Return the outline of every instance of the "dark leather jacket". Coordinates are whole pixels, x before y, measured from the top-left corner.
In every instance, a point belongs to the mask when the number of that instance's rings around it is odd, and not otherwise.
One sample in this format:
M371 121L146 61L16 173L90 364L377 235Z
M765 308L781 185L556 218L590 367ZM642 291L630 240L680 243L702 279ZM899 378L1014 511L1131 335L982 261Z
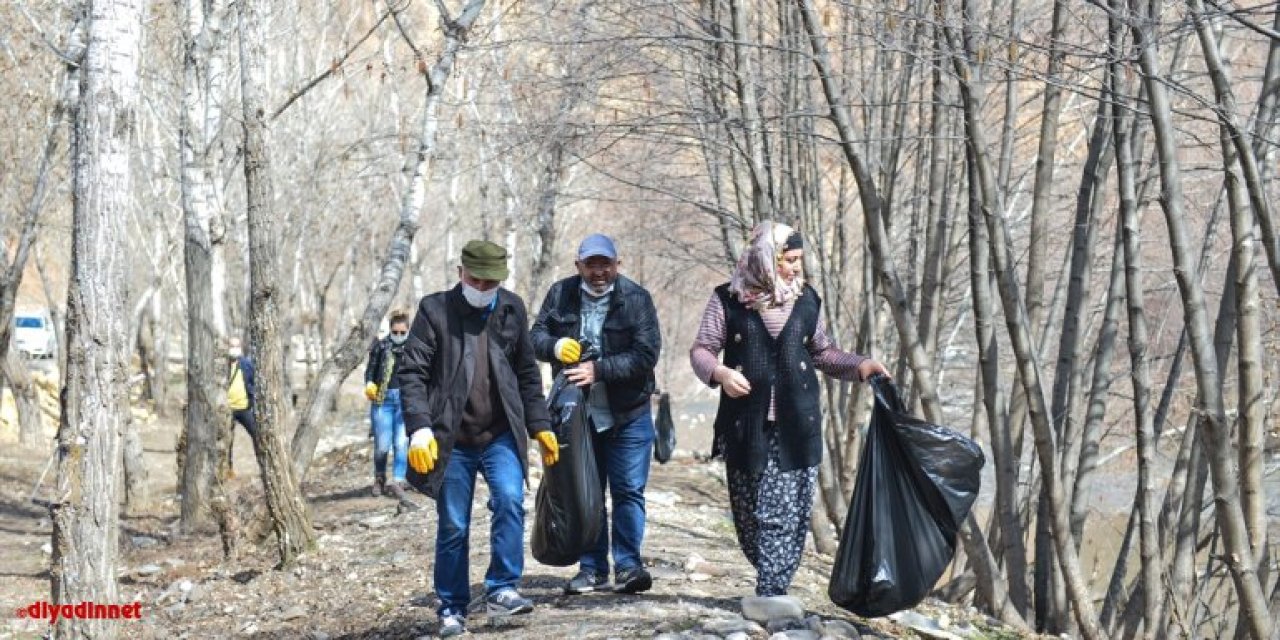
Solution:
M597 379L607 383L609 405L616 424L624 424L650 410L650 398L655 388L655 371L661 347L659 320L649 292L626 276L619 276L615 281L610 306L602 327L604 357L595 363ZM543 301L540 311L530 333L537 358L552 364L553 376L564 368L554 354L555 343L562 337L576 338L580 335L581 277L574 275L552 285Z

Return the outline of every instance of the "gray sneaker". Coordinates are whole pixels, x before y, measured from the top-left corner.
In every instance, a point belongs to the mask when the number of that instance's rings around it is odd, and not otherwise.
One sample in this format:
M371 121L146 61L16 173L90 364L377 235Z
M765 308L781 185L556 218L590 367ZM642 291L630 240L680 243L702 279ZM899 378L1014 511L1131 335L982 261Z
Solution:
M601 575L590 569L582 569L579 573L572 578L567 584L564 591L568 595L577 595L589 593L602 589L608 582L606 575Z
M506 588L489 595L486 599L486 606L489 616L504 616L526 614L531 613L534 607L532 601L522 596L514 588Z
M441 614L439 618L439 628L438 633L439 637L444 638L457 636L465 633L465 617L459 614L450 611L446 611Z

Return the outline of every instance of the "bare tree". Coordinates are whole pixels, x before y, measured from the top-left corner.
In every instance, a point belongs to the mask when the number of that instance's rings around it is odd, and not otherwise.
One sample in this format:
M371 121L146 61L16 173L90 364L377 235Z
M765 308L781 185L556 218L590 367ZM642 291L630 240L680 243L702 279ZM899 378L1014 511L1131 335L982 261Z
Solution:
M58 487L52 510L53 529L52 594L54 603L117 602L118 504L121 429L126 428L128 364L127 316L118 312L121 301L129 298L125 224L131 196L131 138L136 120L143 7L141 0L93 0L89 6L86 49L82 61L74 144L72 275L68 298L68 357L58 438ZM60 638L115 638L120 626L112 620L61 618L55 631Z
M1156 62L1151 30L1140 21L1149 15L1137 0L1130 0L1129 9L1135 19L1131 26L1150 106L1150 115L1157 144L1161 179L1161 204L1169 231L1171 249L1177 266L1175 270L1194 361L1204 437L1208 455L1208 465L1213 479L1216 507L1215 512L1228 556L1227 563L1235 582L1242 609L1254 638L1271 638L1271 623L1266 599L1258 579L1239 496L1238 470L1230 446L1229 426L1226 421L1221 385L1221 377L1211 343L1203 291L1188 247L1182 186L1169 104Z
M324 418L339 385L359 363L398 289L415 235L418 229L426 194L426 181L436 149L436 137L440 122L440 104L455 61L468 33L484 8L484 0L468 0L455 19L450 17L443 3L438 4L445 36L444 48L424 78L426 85L423 114L413 153L406 156L404 170L408 183L401 199L396 228L388 243L386 255L381 267L376 287L371 293L359 322L352 327L336 348L333 356L325 361L309 390L291 447L295 476L304 478L319 441Z
M253 440L281 566L290 566L298 555L315 546L315 533L292 466L280 435L284 428L286 394L283 355L279 326L281 317L278 257L279 245L272 205L273 199L270 151L268 147L264 89L264 68L266 37L266 4L259 0L241 0L238 6L244 145L244 165L249 242L251 295L249 314L250 355L257 367L254 413L257 429Z
M199 526L207 512L219 455L216 449L217 431L229 426L229 411L219 397L219 384L226 376L215 350L219 332L214 323L216 302L212 290L214 262L211 226L218 216L210 157L213 138L221 119L219 90L225 66L222 53L227 5L220 0L180 0L183 29L183 93L179 129L182 169L182 203L184 223L184 269L186 288L186 317L187 341L186 373L187 401L183 429L185 445L184 462L180 469L181 528L189 533Z

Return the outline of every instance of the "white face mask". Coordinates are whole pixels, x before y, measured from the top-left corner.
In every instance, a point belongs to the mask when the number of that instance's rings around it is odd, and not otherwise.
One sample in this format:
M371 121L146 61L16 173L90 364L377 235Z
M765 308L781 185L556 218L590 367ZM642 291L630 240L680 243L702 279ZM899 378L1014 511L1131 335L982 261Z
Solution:
M492 304L498 293L498 287L485 291L481 291L465 283L462 283L462 292L467 302L474 308L485 308Z
M389 337L391 342L396 345L400 345L404 344L407 340L408 334L395 335L397 334L390 334Z
M595 297L602 297L612 292L614 288L614 283L610 283L602 289L598 289L584 280L581 285L581 289L585 292Z

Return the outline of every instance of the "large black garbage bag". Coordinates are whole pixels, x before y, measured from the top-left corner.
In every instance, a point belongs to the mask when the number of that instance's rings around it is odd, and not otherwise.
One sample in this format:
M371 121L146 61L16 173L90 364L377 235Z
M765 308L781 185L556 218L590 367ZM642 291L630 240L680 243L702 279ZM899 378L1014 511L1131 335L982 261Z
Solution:
M603 526L603 489L598 475L590 428L586 418L585 395L582 389L567 380L562 372L556 377L550 393L549 406L553 429L560 445L560 456L557 464L546 468L536 496L536 512L531 544L533 556L540 563L553 566L567 566L577 564L581 556L595 541Z
M954 556L958 533L979 492L984 455L977 443L957 432L907 415L896 386L887 378L877 375L870 382L876 401L858 469L854 493L838 549L827 593L834 603L863 617L882 616L917 605L930 591Z
M658 415L655 425L656 435L654 450L654 457L657 462L664 464L670 460L676 445L676 437L669 393L663 392L660 397Z

